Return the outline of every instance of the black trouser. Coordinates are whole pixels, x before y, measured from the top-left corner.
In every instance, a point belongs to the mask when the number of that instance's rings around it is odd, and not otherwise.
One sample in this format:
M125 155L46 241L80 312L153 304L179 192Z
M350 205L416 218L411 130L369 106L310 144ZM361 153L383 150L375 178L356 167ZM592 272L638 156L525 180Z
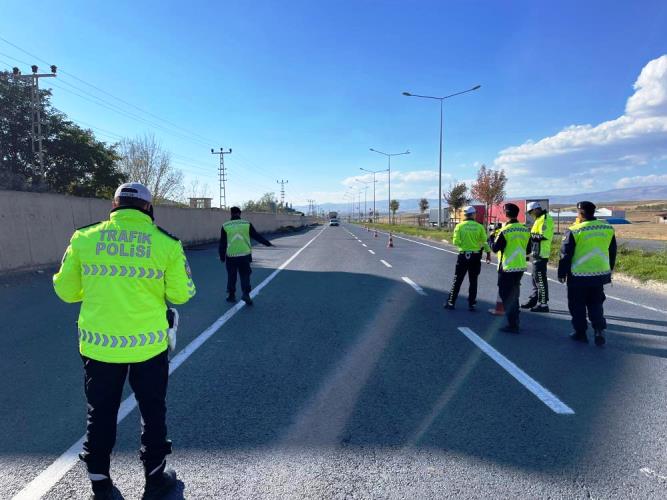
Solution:
M603 304L606 298L603 284L587 285L578 284L574 285L568 285L567 289L568 299L568 307L572 318L572 322L575 332L582 334L586 332L587 328L587 313L594 330L605 330L607 325L604 317Z
M86 438L81 456L91 474L103 474L109 477L110 456L116 440L117 417L125 381L129 371L129 383L135 395L142 416L142 427L140 456L147 475L162 464L167 454L171 453L171 442L166 439L166 397L169 367L166 351L146 361L137 363L105 363L82 356L85 375L85 392L88 404L88 414Z
M251 255L246 256L236 257L226 257L227 281L227 290L228 294L235 294L236 290L237 272L240 277L241 285L241 289L244 294L250 293L251 289L250 278L251 272Z
M506 272L502 271L498 273L498 280L499 294L504 306L505 313L509 326L514 327L519 327L519 305L520 287L523 271L517 272Z
M468 301L470 305L474 305L476 302L478 283L478 279L481 269L481 262L482 252L465 252L458 255L453 281L447 302L453 305L456 301L464 278L468 273L469 284Z
M547 304L549 299L548 292L547 267L548 259L538 258L534 258L532 264L532 277L533 289L531 294L529 300L538 304Z

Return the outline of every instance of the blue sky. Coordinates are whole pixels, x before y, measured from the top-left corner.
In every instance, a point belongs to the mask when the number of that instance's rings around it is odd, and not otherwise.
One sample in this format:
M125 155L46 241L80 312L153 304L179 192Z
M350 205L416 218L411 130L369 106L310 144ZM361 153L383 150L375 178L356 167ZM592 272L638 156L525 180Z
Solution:
M394 161L391 193L400 198L437 196L438 102L402 97L402 90L441 96L481 83L481 90L445 102L444 182L473 179L479 163L505 168L510 175L510 194L560 194L646 184L667 184L667 8L666 1L597 2L497 1L426 2L363 1L337 2L313 1L116 1L112 2L4 0L0 8L0 37L66 71L54 83L54 104L84 126L93 126L105 141L154 131L190 180L197 178L217 194L217 159L210 154L210 147L230 147L228 201L239 202L278 189L277 179L288 179L287 199L297 205L312 197L319 202L339 201L362 168L383 169L387 162L367 149L413 152ZM0 39L0 69L19 60L32 63L35 59ZM123 114L83 99L97 95ZM629 98L639 91L633 110L625 109ZM153 117L118 101L116 97L149 112ZM383 196L386 182L380 182L377 196ZM127 113L145 118L149 123L128 117ZM74 76L114 96L85 85ZM179 130L155 117L179 125Z

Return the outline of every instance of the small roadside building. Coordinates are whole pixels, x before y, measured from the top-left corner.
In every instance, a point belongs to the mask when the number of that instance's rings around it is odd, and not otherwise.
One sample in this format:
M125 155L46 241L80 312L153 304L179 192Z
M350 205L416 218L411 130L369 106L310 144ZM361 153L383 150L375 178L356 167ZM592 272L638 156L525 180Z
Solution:
M656 215L656 222L659 223L663 224L667 224L667 212L663 213L661 213Z

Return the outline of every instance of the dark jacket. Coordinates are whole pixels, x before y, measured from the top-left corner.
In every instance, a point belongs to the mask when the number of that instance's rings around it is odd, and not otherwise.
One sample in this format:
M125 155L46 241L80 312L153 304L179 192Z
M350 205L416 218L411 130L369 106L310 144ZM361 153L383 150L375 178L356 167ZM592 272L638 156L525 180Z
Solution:
M560 252L560 259L558 267L558 276L559 280L567 279L567 284L575 286L580 285L591 286L607 284L611 282L611 274L600 276L582 276L576 277L571 274L572 259L575 251L575 239L570 230L567 230L563 237ZM614 270L617 253L617 243L614 235L611 240L608 251L609 256L610 270ZM594 218L589 220L596 220Z
M489 239L489 243L493 252L497 253L504 250L507 244L504 234L501 231L498 236L494 241L492 234ZM526 249L526 253L527 255L531 253L532 241L529 239ZM514 223L518 223L518 219L510 219L506 224ZM498 267L498 272L502 272L502 263Z
M226 258L227 240L227 235L223 225L221 232L219 244L219 256L221 261L224 262ZM266 239L260 234L258 233L252 224L250 224L249 233L251 238L260 243L266 246L273 246L270 241ZM233 220L240 219L240 216L232 216L231 219ZM251 261L251 256L247 256L250 257Z

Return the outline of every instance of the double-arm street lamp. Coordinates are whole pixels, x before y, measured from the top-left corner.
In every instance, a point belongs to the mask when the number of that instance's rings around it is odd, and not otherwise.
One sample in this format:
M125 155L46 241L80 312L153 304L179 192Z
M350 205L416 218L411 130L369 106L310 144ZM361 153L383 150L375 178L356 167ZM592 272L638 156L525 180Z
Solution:
M405 155L410 154L410 150L400 153L386 153L372 148L369 150L385 156L388 158L388 205L389 223L392 224L391 213L391 157L394 156Z
M377 173L382 173L388 171L386 169L374 171L366 169L360 167L360 170L373 174L373 221L376 222L377 215L376 208L376 184L377 182L375 177Z
M481 87L481 85L477 85L469 89L442 97L430 96L413 94L408 92L403 92L403 96L415 97L438 100L440 101L440 136L439 159L438 209L438 226L440 229L442 222L442 155L443 133L443 101L446 99L463 94L477 90Z

